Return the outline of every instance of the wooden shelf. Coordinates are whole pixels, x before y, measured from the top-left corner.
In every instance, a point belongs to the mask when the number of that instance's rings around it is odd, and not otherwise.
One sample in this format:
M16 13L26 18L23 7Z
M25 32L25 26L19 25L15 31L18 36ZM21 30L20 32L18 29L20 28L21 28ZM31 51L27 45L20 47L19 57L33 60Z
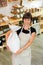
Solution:
M14 17L10 18L10 23L12 24L16 24L21 20L23 19L21 18L17 19L19 18L12 18Z
M40 12L34 12L36 13L32 13L33 18L34 17L41 16Z
M24 12L19 12L15 11L14 13L14 11L10 13L17 15L15 14L22 14Z
M5 33L1 34L0 35L1 36L3 36L7 34Z
M39 22L40 25L43 25L43 22Z
M43 29L41 29L40 31L42 34L43 30Z
M13 17L9 18L9 23L14 24L12 23L17 23L21 20L23 19L21 18L16 18ZM0 22L0 26L9 25L7 23L3 21L4 22Z
M20 6L14 5L13 8L20 9L24 7L25 6Z
M0 26L3 26L8 24L5 22L0 22Z

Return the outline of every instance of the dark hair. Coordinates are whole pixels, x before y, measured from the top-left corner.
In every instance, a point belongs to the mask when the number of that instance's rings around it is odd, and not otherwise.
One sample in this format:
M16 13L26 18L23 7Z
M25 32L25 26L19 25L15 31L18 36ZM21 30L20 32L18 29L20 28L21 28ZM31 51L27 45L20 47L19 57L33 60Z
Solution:
M30 12L28 12L24 14L22 20L27 19L31 19L32 22L32 16Z

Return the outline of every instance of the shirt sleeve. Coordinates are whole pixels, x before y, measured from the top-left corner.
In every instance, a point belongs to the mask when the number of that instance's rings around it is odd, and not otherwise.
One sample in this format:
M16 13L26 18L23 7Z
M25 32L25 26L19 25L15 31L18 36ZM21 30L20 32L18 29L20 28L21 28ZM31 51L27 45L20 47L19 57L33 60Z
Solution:
M22 28L20 28L20 29L16 31L19 36L19 32L20 33Z
M35 32L36 34L36 29L32 27L31 28L31 33Z

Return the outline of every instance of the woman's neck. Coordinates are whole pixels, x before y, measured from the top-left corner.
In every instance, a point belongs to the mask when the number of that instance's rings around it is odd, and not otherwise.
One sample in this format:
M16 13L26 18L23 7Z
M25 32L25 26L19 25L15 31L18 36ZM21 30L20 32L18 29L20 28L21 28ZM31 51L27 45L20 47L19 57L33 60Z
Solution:
M26 31L27 30L30 28L30 25L23 25L23 27Z

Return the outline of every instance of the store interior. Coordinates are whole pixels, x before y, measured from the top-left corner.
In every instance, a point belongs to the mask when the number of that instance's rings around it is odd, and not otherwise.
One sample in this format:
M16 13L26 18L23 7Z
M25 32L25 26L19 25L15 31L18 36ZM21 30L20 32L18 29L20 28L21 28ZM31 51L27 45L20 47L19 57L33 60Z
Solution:
M6 51L6 33L11 29L9 28L8 23L10 23L10 24L18 25L18 26L22 26L22 17L23 17L23 15L25 12L30 12L32 14L33 20L31 26L33 26L36 29L36 38L35 41L33 42L32 49L33 52L32 52L32 65L43 65L43 61L42 60L43 60L43 53L42 50L43 50L43 44L42 44L43 43L43 0L0 0L0 56L2 58L3 55L3 60L2 59L0 59L1 60L0 65L11 65L11 59L10 59L11 57L10 56L11 56L11 52L8 51ZM9 54L8 57L7 54ZM38 60L37 60L37 57L38 57ZM3 60L5 60L4 62ZM34 43L36 43L34 44ZM39 51L39 50L41 50ZM5 52L7 52L5 53ZM36 58L35 57L36 56ZM39 56L41 56L39 57ZM7 61L5 62L5 61ZM35 49L36 48L36 49ZM40 51L41 51L41 52ZM7 59L6 58L7 58ZM9 62L10 62L10 63ZM3 63L4 63L4 64ZM8 64L7 64L8 63Z

